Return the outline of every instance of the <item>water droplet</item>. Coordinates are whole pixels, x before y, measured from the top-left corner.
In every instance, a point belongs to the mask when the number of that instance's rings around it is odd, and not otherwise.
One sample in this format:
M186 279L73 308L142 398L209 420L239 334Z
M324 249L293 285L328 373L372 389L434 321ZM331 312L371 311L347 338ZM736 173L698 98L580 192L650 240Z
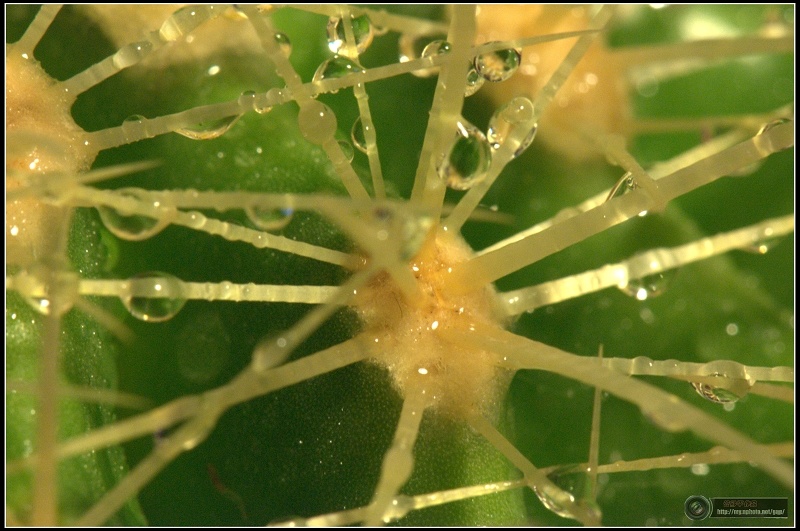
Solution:
M676 270L669 270L636 279L630 279L625 287L619 287L624 293L641 301L663 294L666 290L676 274Z
M409 512L415 508L415 506L413 498L403 495L397 495L392 501L389 507L384 511L383 520L386 523L402 518Z
M251 109L255 109L256 91L249 90L241 93L240 97L238 99L238 103L241 111L247 111Z
M148 137L145 123L146 117L136 114L130 116L123 121L122 126L122 131L126 141L130 143Z
M521 52L515 48L510 48L483 53L475 58L474 63L477 72L488 81L495 82L500 82L509 78L517 69L521 61Z
M435 56L441 54L448 53L451 51L451 47L450 43L445 40L434 40L425 46L420 57L425 58Z
M248 218L257 228L267 231L277 231L286 227L292 219L294 214L294 209L292 205L291 200L287 198L285 205L277 208L266 208L255 206L249 206L244 209Z
M709 384L697 382L691 382L692 386L699 395L712 402L720 404L724 404L736 402L748 393L751 387L750 383L746 379L742 378L728 377L724 385L716 386ZM726 376L721 373L713 373L708 376L724 378Z
M333 79L342 77L352 73L359 73L365 70L351 59L343 56L335 55L335 56L323 62L317 69L311 81L317 83L327 79Z
M639 95L646 98L650 98L656 95L660 89L658 80L652 75L643 76L635 82L635 88Z
M612 199L623 195L637 188L638 186L635 182L631 173L627 171L615 184L611 189L606 199L607 202Z
M531 488L543 505L552 512L564 518L577 519L581 518L571 510L566 508L567 505L573 504L583 509L591 519L595 520L599 523L601 517L601 513L598 506L586 500L582 500L576 501L574 496L568 492L554 489L542 488L536 485L532 485ZM551 494L551 490L556 491ZM560 501L557 497L561 498Z
M279 48L281 53L287 58L289 58L291 54L292 49L292 45L290 40L287 35L281 32L276 32L274 35L274 39Z
M475 67L471 65L467 73L465 92L465 97L468 97L474 94L482 87L485 82L484 77L479 74Z
M496 110L489 122L486 137L491 147L496 150L507 140L517 127L521 127L533 118L534 107L530 99L520 96L511 100ZM520 143L513 157L518 157L529 147L537 132L537 125L534 125Z
M421 35L410 33L405 33L400 36L398 43L399 52L399 62L403 63L417 59L421 57L424 50L431 41L444 40L447 35L438 35L434 36L428 35ZM416 77L425 78L429 77L435 73L436 69L430 68L422 69L410 72Z
M351 129L351 139L354 146L360 151L366 154L367 152L367 146L362 123L360 115L355 121Z
M161 232L175 216L177 210L168 206L162 206L160 202L155 204L158 210L158 217L135 214L126 210L103 205L97 207L101 220L109 231L121 239L132 241L139 241L147 239ZM138 190L130 189L121 189L116 192L134 199L143 200Z
M112 57L112 62L114 67L121 70L135 64L145 57L152 49L152 43L148 41L142 41L127 45L118 50Z
M451 49L451 45L446 40L440 39L439 39L428 42L422 49L421 53L418 54L418 57L423 58L434 57L440 54L449 53ZM421 78L426 78L435 74L438 70L438 68L428 68L426 69L419 69L411 73ZM412 46L423 44L428 41L421 38L416 41L418 43Z
M363 53L372 43L375 35L375 31L367 15L362 15L357 17L351 16L352 27L356 45L356 52L359 54ZM328 39L328 46L331 52L338 53L346 48L346 35L342 17L331 17L327 25Z
M763 134L778 126L793 121L789 118L781 118L772 121L766 124L761 127L757 134Z
M267 103L276 101L283 96L283 90L279 88L272 88L264 94L257 95L253 105L256 112L260 114L265 114L273 108L274 104Z
M179 9L172 14L162 25L159 30L159 34L162 40L167 42L174 41L178 39L193 29L200 21L198 16L201 6L188 6Z
M457 122L457 132L452 143L442 156L438 166L438 173L440 177L450 188L458 190L466 190L478 183L486 176L491 162L491 149L483 133L470 123L464 120Z
M123 303L133 317L148 322L164 322L175 316L182 308L186 302L184 295L182 282L177 278L167 273L154 271L138 274L131 278L127 293L121 297Z
M752 245L741 247L740 250L753 254L757 254L762 255L766 254L773 249L778 246L781 242L781 238L765 238Z
M175 132L194 140L205 140L217 138L227 132L239 119L242 115L234 115L222 119L205 122L189 127L177 129Z
M338 140L337 142L343 154L348 162L352 162L354 158L354 149L352 145L345 140Z
M337 127L337 120L334 112L326 105L316 100L313 100L302 106L298 115L298 123L301 134L309 141L316 144L321 144L334 137Z
M62 315L71 309L79 296L79 278L77 274L66 269L66 264L37 262L28 269L17 274L14 278L14 287L22 296L30 306L43 315L57 314ZM57 297L52 296L53 291L57 291Z

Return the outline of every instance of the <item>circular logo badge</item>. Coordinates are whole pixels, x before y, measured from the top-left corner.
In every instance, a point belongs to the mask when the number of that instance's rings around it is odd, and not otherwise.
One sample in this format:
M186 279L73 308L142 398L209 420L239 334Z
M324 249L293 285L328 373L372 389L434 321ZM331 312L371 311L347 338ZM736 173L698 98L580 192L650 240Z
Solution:
M688 497L684 505L684 511L687 517L692 520L702 520L708 517L711 512L711 503L707 498L697 495Z

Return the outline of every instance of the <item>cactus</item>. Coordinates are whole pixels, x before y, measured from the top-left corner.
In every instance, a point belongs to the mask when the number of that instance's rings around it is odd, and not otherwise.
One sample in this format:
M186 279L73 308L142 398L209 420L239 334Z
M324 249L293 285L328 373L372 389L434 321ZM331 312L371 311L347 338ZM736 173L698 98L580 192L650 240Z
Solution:
M545 8L543 25L516 35L512 22L537 10L516 5L509 21L486 7L367 9L342 6L46 7L7 7L7 471L9 522L40 524L263 525L267 523L433 525L535 523L680 524L688 496L788 496L791 491L793 380L792 245L784 235L793 230L792 11L790 7Z

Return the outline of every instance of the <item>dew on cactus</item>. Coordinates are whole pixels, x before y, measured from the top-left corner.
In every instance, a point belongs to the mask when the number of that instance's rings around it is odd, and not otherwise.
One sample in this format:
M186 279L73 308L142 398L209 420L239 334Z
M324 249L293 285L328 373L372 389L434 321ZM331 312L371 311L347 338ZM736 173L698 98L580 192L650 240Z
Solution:
M387 9L342 6L7 7L7 325L7 469L9 524L287 525L436 525L558 523L627 525L684 523L683 502L690 495L788 496L793 490L793 402L791 264L793 145L792 14L788 6L587 8L466 6ZM706 14L726 30L696 29Z

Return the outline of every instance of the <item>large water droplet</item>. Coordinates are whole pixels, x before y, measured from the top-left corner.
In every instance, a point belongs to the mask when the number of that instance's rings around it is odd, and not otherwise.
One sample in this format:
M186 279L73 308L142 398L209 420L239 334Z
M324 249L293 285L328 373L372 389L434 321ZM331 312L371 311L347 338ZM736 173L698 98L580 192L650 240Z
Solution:
M477 72L488 81L495 82L500 82L509 78L517 69L521 61L521 52L513 48L505 49L488 52L476 56L474 63Z
M140 281L130 285L127 294L121 297L123 303L133 317L147 322L164 322L175 316L182 308L186 302L181 281L172 275L161 272L146 272L132 277L130 281ZM147 279L143 283L142 279Z
M112 64L118 69L123 69L135 64L145 57L152 49L152 43L148 41L142 41L127 45L118 50L112 57Z
M352 27L356 45L356 50L358 54L363 53L372 43L375 35L375 31L367 15L362 15L357 17L351 16ZM342 17L331 17L327 25L328 39L328 46L332 53L341 53L346 47L346 34Z
M175 132L194 140L205 140L217 138L227 132L239 119L242 115L235 115L224 118L200 123L194 126L177 129Z
M132 241L139 241L150 238L164 229L176 215L176 208L163 205L159 202L155 202L158 212L158 218L137 214L124 210L119 210L113 207L103 205L97 207L101 220L109 231L121 239ZM139 200L143 200L137 190L120 189L117 193Z
M629 280L628 284L619 288L626 294L642 301L661 295L665 292L677 272L678 271L673 269L636 279Z
M483 133L470 123L463 120L457 123L457 132L452 143L442 156L437 169L440 177L450 188L458 190L466 190L478 183L486 176L491 162L491 149Z
M323 62L317 69L312 79L316 83L328 79L340 78L352 73L359 73L365 71L362 67L352 60L343 56L335 55L335 56Z
M316 144L321 144L334 137L337 127L337 120L334 112L326 105L316 100L313 100L303 105L298 115L298 123L301 134L309 141Z
M530 121L533 117L534 106L530 99L522 96L514 98L498 108L489 121L486 137L492 148L496 150L502 145L517 128ZM514 157L521 155L529 146L533 140L537 131L538 126L534 125L523 139L515 152Z
M367 146L362 121L360 115L355 121L351 129L351 139L355 148L362 152L366 154L367 152Z

